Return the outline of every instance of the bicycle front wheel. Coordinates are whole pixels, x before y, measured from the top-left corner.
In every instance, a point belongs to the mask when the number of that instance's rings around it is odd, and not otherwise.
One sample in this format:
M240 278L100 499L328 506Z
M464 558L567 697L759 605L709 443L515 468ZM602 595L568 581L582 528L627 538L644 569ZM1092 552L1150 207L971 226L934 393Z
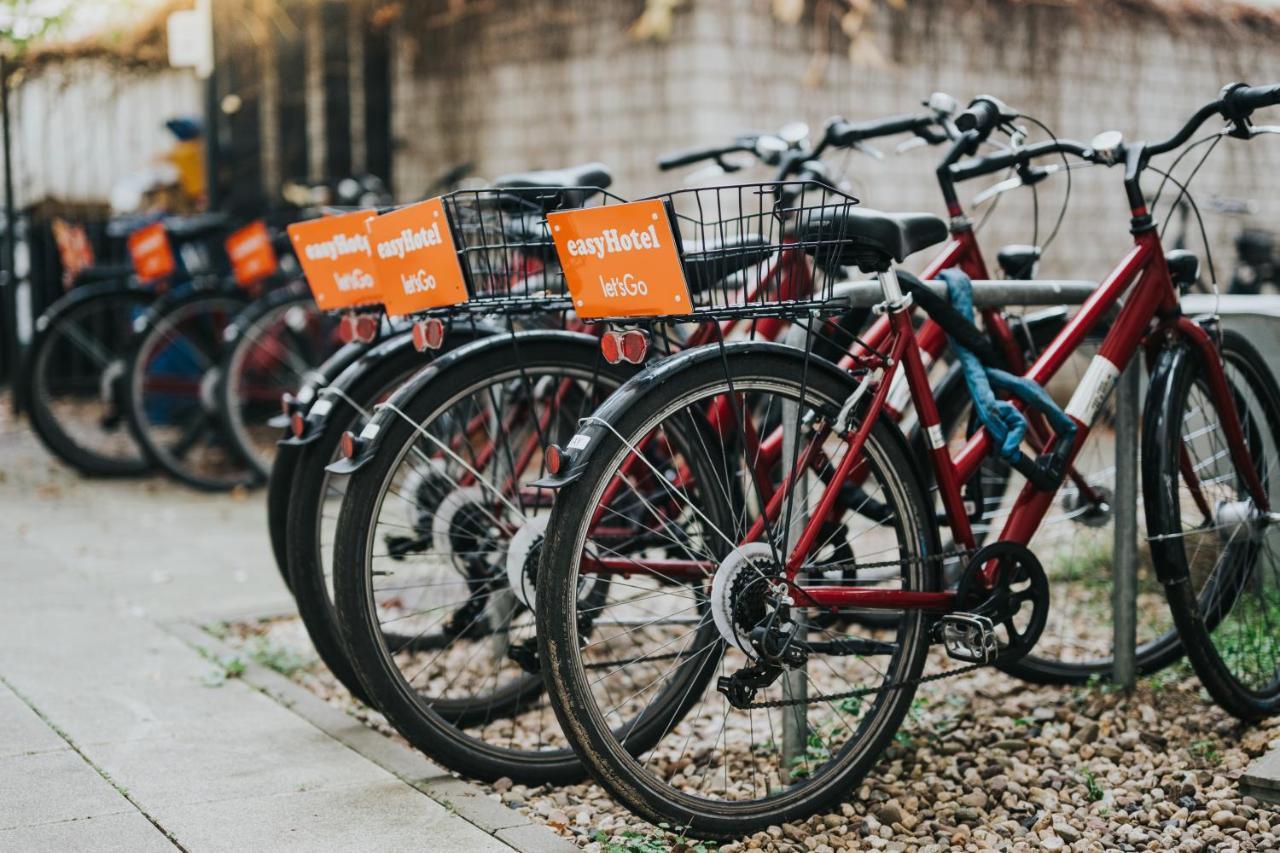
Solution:
M1189 658L1206 689L1225 710L1241 719L1256 720L1280 712L1280 525L1273 520L1280 503L1280 393L1261 356L1242 336L1226 331L1220 352L1231 398L1225 401L1213 393L1208 365L1186 346L1166 350L1153 378L1144 431L1144 484L1151 549L1162 576L1171 611ZM1226 434L1224 406L1235 406L1254 471L1238 466ZM1261 507L1247 484L1254 474L1260 481L1270 507Z
M937 533L914 462L899 431L881 420L872 427L853 479L834 486L831 476L849 445L827 429L855 388L853 379L829 366L805 365L803 352L764 345L728 346L723 358L695 350L638 376L592 419L608 425L581 471L556 497L538 580L537 631L549 692L565 733L602 788L653 824L665 822L701 837L735 837L812 814L844 798L876 761L907 713L930 642L924 613L884 610L872 621L862 611L807 607L803 590L788 590L777 561L789 534L833 487L835 504L796 578L802 589L838 584L906 591L937 590ZM773 491L794 478L791 505L766 524L761 511ZM756 653L768 643L788 643L801 654L773 668ZM586 605L579 591L606 578L607 595ZM773 531L756 539L748 534L758 523Z

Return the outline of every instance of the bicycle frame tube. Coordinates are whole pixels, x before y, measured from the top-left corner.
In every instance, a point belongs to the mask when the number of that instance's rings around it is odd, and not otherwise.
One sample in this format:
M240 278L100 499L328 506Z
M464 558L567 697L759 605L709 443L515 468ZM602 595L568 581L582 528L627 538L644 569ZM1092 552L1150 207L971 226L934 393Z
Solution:
M1136 353L1156 320L1156 332L1172 332L1202 352L1210 391L1224 416L1224 428L1235 462L1245 473L1246 484L1261 509L1269 511L1267 499L1243 439L1243 430L1214 343L1204 330L1179 312L1176 290L1169 275L1157 232L1151 227L1134 233L1136 244L1025 374L1040 385L1046 384L1127 291L1128 296L1084 379L1065 410L1078 427L1068 461L1073 462L1089 433L1097 411L1118 374ZM973 475L990 449L991 439L984 427L978 430L955 459L932 441L931 455L947 517L957 541L971 545L972 537L957 486ZM801 589L805 598L815 606L836 608L851 606L894 609L944 609L951 604L952 593L913 592L852 587L826 586ZM920 360L913 326L898 313L894 315L893 369L901 361L922 423L936 423L936 410ZM1042 491L1027 483L1020 492L999 539L1028 544L1052 502L1057 491ZM829 487L801 537L798 549L788 558L787 575L794 587L794 577L834 502L834 487ZM849 440L849 453L833 480L836 487L853 467L849 457L859 453L869 430L866 425L877 417L884 401L882 393L876 393L864 426ZM994 582L995 563L984 566L984 580Z

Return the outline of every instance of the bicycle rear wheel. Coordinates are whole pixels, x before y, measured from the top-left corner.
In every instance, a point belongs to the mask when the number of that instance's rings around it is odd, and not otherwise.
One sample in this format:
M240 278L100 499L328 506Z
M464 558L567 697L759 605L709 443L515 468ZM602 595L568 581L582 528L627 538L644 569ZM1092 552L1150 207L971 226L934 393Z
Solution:
M246 297L236 290L199 289L178 295L172 293L157 302L138 325L128 356L128 418L131 431L153 461L176 479L201 490L220 491L256 484L262 478L237 454L216 405L215 394L219 364L226 349L224 329L245 305Z
M154 291L114 284L85 286L58 300L37 322L37 338L28 357L26 403L35 433L52 453L84 474L98 476L137 476L151 470L151 463L127 429L124 414L126 391L124 355L134 322L155 299Z
M335 322L321 313L304 284L297 284L273 293L249 306L227 330L231 343L220 365L217 405L225 422L228 438L247 464L264 480L270 473L280 432L271 422L280 415L280 396L298 388L315 368L336 348Z
M1280 505L1280 392L1259 353L1238 334L1223 333L1222 363L1244 432L1244 442L1271 507L1259 508L1246 484L1249 472L1237 466L1223 428L1222 404L1212 392L1206 364L1188 346L1166 350L1155 373L1146 416L1144 483L1151 547L1161 573L1171 611L1195 671L1210 694L1226 711L1244 720L1257 720L1280 712L1280 525L1275 512Z
M529 485L545 473L543 449L549 441L565 445L577 426L621 381L623 370L602 364L596 338L572 333L534 332L496 336L442 357L422 375L430 379L393 395L377 424L379 442L371 458L349 476L335 535L333 566L336 611L353 667L370 700L411 744L457 772L484 780L506 776L525 784L562 783L580 779L583 769L563 738L546 703L532 640L532 613L508 583L510 561L529 566L552 495Z
M930 641L923 612L876 611L895 619L865 624L857 612L805 606L799 591L779 599L778 564L767 536L743 546L765 500L755 490L785 483L794 458L804 459L811 443L814 472L802 475L791 524L817 505L847 444L827 430L855 388L854 379L830 367L805 366L803 353L778 347L729 345L723 359L710 347L679 355L626 385L593 417L599 442L556 498L538 579L537 632L550 695L567 737L601 786L638 815L703 837L728 838L808 816L843 799L879 758L908 710ZM937 536L916 466L898 430L882 420L870 428L855 501L843 489L796 579L808 589L833 582L910 591L937 590ZM771 670L745 697L729 698L761 661L755 652L785 623L792 647L804 649L803 658ZM736 418L766 436L765 424L802 423L797 458L785 449L774 459L773 444L723 430L732 400ZM587 607L578 591L607 571L609 587L606 598ZM787 522L777 519L772 538L784 552ZM670 698L672 683L687 685L677 702ZM717 674L729 692L712 685Z

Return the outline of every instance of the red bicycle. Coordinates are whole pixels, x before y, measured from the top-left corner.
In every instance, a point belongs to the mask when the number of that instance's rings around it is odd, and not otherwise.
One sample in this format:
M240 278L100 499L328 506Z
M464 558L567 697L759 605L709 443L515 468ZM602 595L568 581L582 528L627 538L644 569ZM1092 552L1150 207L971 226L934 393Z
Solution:
M1046 385L1114 309L1117 313L1064 412L1031 394L1011 398L1029 421L1024 444L1007 459L1026 479L997 538L978 547L960 489L995 448L987 427L977 428L954 459L947 448L896 262L947 237L945 222L925 214L892 215L832 203L796 208L798 242L806 251L875 273L891 333L848 371L808 353L761 342L729 343L683 352L648 369L608 400L575 435L543 546L537 605L539 649L549 694L566 737L609 793L645 818L711 837L735 836L812 814L848 794L898 730L920 681L1019 658L1032 650L1050 614L1050 581L1029 544L1085 443L1109 441L1107 429L1092 429L1121 369L1143 351L1151 375L1142 442L1148 542L1178 630L1203 684L1230 712L1251 719L1280 710L1280 579L1275 505L1280 478L1280 393L1248 343L1220 332L1214 319L1185 317L1140 181L1152 157L1180 148L1212 116L1226 118L1223 135L1249 139L1251 110L1280 103L1280 88L1234 85L1164 142L1127 144L1102 136L1089 147L1058 140L1004 155L1012 164L1067 150L1103 165L1123 164L1135 246L1023 376L1037 387ZM785 453L770 472L768 498L742 436L708 447L702 413L723 397L738 419L786 425ZM887 395L900 371L930 444L927 459L913 458L901 433L886 416ZM956 120L974 144L1017 116L997 100L983 97ZM631 545L596 533L597 519L622 504L649 535ZM953 545L945 549L927 489L926 463L937 486ZM936 641L963 666L925 675L926 656ZM625 482L624 465L646 470L645 493ZM792 316L823 310L817 300L776 307ZM948 589L941 569L952 561L960 566L958 585ZM733 308L706 306L703 321L731 314Z

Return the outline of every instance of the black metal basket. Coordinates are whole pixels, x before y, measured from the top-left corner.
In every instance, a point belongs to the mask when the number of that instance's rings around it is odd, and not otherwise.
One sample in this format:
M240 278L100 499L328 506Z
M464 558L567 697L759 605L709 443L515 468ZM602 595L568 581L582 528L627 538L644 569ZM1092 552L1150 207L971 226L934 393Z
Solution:
M623 202L621 198L595 188L569 187L514 187L455 191L442 197L469 294L468 303L425 312L434 315L458 313L497 314L525 314L560 311L572 307L547 222L546 213Z
M655 318L679 323L770 317L789 318L841 310L833 298L833 286L847 277L839 260L846 248L842 215L859 203L855 197L817 182L768 182L684 189L652 197L665 201L678 242L692 311Z

